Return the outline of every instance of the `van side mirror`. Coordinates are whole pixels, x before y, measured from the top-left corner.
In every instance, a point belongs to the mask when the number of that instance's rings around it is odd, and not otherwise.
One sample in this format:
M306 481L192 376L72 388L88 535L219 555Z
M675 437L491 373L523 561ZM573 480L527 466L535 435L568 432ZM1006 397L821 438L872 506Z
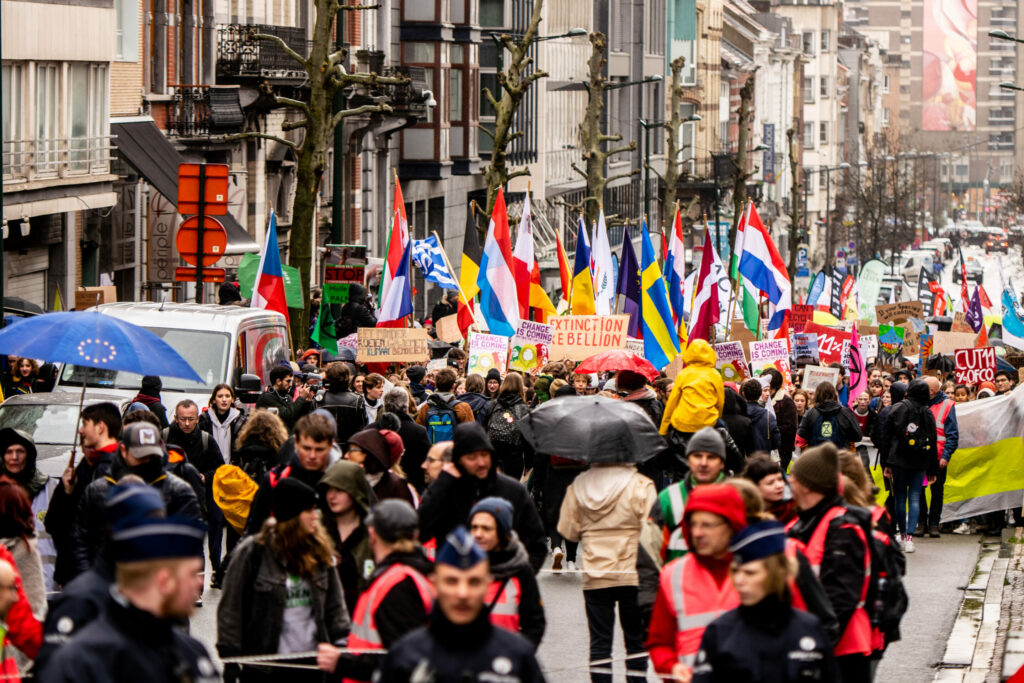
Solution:
M262 391L262 383L258 375L245 373L241 375L238 385L235 390L236 395L241 402L247 404L255 403Z

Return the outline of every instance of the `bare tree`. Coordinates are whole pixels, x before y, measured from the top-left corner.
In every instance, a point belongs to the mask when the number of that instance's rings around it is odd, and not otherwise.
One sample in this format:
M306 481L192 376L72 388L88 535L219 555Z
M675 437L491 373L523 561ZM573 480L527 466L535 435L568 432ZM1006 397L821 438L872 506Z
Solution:
M790 169L793 180L790 204L789 249L789 273L796 273L797 253L802 232L800 211L802 194L804 185L800 175L800 162L795 129L790 127L786 132Z
M1024 213L1024 171L1018 168L1009 187L1002 191L1003 210L1013 215Z
M750 127L753 117L753 112L751 107L754 91L755 74L751 72L740 91L740 104L737 111L738 119L738 150L734 165L733 186L733 202L734 218L729 231L729 244L734 246L739 222L747 203L746 183L755 173L747 171L747 147L750 135Z
M392 111L387 104L364 105L334 112L333 104L339 91L349 86L370 89L383 85L403 85L409 81L402 77L383 77L373 73L349 73L344 66L348 50L332 51L334 23L339 12L377 9L379 5L344 5L336 0L314 0L315 16L311 47L307 57L297 53L280 36L257 34L257 39L273 43L306 71L309 91L308 99L300 100L269 92L275 103L301 112L302 118L282 124L283 131L303 130L301 142L261 132L245 132L225 139L260 138L276 141L296 151L298 159L296 169L296 190L292 212L293 219L289 244L289 264L298 269L302 286L304 306L301 313L291 318L292 342L297 348L305 345L308 337L310 271L312 266L312 243L317 194L322 176L325 170L327 153L333 143L334 130L345 118L367 113ZM334 163L344 163L343 159L336 159Z

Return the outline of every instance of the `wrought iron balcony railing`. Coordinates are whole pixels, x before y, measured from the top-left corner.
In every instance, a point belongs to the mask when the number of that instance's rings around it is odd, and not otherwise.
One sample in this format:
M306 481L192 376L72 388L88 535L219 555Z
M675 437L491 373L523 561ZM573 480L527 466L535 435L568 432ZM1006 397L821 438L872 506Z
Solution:
M168 126L171 135L183 138L203 138L240 132L244 125L244 116L240 105L238 86L181 85L173 85L174 93Z
M309 54L310 44L302 28L257 24L227 24L218 26L217 72L223 76L237 78L269 78L289 80L304 79L306 74L302 67L274 42L257 38L258 34L273 35L283 40L292 50L303 56Z

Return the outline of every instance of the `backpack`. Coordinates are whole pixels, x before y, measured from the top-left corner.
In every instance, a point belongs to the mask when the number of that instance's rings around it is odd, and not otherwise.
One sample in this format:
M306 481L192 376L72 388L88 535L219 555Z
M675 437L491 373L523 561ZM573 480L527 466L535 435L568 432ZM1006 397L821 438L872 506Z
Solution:
M818 411L809 443L810 446L815 446L829 441L835 444L841 450L849 449L849 442L844 438L839 417L839 411L827 417L823 412Z
M432 444L452 440L454 428L458 421L455 409L455 401L447 402L436 394L431 394L427 399L426 426L428 437Z
M897 435L900 440L900 452L922 462L927 462L926 458L936 458L937 449L936 438L936 428L934 416L928 406L919 406L905 399L901 402L906 410L906 425L902 433Z
M520 404L507 408L495 402L488 417L486 427L488 436L494 442L513 447L519 447L522 442L522 437L517 425L528 411L527 405Z
M899 627L903 616L907 611L909 602L903 579L906 567L905 556L898 546L882 532L874 529L870 537L870 549L872 556L872 575L865 607L872 625L883 634L885 646L901 639Z

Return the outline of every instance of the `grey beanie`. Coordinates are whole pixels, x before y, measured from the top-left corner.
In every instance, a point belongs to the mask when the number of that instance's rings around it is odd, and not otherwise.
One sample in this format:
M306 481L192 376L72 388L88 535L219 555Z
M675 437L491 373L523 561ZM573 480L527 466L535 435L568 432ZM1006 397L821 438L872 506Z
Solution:
M715 454L724 461L726 457L725 441L715 428L709 426L705 426L694 434L687 443L686 454L687 457L695 452L705 452Z

